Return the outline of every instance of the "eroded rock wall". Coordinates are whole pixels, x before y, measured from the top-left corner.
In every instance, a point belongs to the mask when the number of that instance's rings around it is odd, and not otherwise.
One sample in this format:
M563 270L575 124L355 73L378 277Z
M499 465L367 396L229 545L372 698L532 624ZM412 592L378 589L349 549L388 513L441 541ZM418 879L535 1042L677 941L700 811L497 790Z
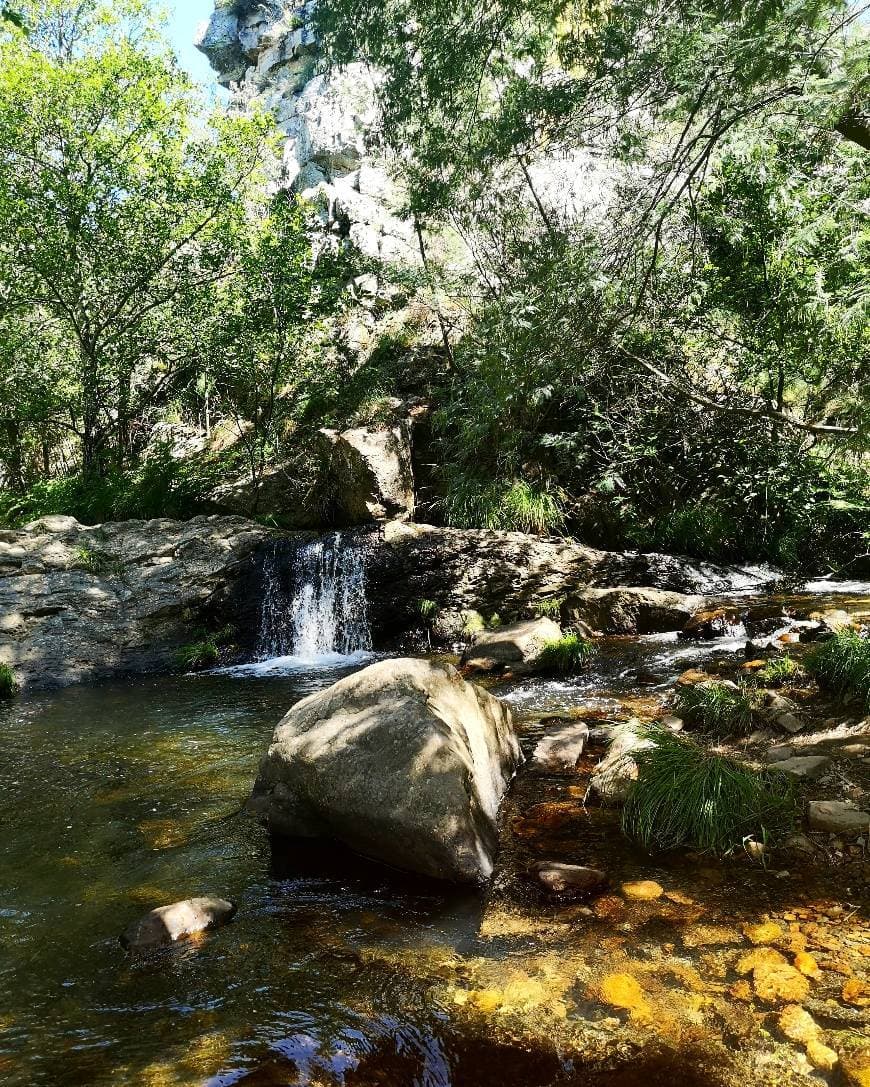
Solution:
M222 601L250 565L257 548L271 535L268 529L238 517L200 517L187 522L163 520L121 522L86 528L70 517L49 516L18 530L0 530L0 660L11 666L20 685L35 688L93 681L121 674L160 671L172 666L180 646L197 639L198 630L225 622L230 616L222 614Z

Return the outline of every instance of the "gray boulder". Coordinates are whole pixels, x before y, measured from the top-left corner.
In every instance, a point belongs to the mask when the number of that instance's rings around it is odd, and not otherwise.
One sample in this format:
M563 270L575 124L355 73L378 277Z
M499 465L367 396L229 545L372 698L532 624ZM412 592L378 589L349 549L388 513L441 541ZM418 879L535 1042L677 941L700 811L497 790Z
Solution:
M197 897L155 909L128 926L121 937L121 942L128 950L144 950L168 945L178 940L230 922L238 907L226 900L212 897Z
M608 753L592 774L590 782L592 788L604 803L620 804L625 801L634 782L638 779L639 769L635 756L640 752L654 747L653 741L642 734L639 720L633 719L614 729Z
M466 650L462 658L462 664L481 671L490 671L509 666L514 671L532 671L546 644L562 637L561 628L551 619L544 617L538 619L523 621L490 631L482 631L475 636L473 645Z
M698 611L703 603L702 597L646 587L619 587L615 588L587 588L569 597L563 606L562 616L567 625L583 624L607 634L645 634L681 630Z
M508 707L480 688L465 681L452 666L413 659L396 659L377 663L299 702L279 723L257 779L250 805L272 831L289 837L332 838L373 859L407 871L456 882L481 882L491 875L498 842L496 820L501 800L522 757Z
M414 480L411 453L410 426L405 422L382 429L363 427L341 432L322 430L321 434L327 443L329 464L328 471L337 507L344 523L358 524L395 518L408 520L413 516L415 503Z
M822 831L850 837L868 833L870 829L870 812L860 810L849 802L827 801L813 801L808 804L808 824L811 830Z

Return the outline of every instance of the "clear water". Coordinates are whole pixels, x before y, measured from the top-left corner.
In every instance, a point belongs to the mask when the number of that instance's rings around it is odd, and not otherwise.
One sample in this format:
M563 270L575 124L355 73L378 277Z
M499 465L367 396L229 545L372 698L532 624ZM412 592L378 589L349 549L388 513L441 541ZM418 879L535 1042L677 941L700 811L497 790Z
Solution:
M505 985L499 970L521 970L544 980L604 966L600 929L586 929L580 919L537 937L528 959L514 942L482 933L481 919L494 902L397 877L320 845L273 852L266 834L241 810L274 726L293 703L369 659L333 657L333 668L308 668L294 655L223 674L151 679L30 695L0 706L0 1078L8 1087L279 1087L548 1087L552 1085L714 1084L692 1056L687 1066L652 1065L633 1057L623 1069L593 1076L555 1046L496 1042L498 1016L471 1032L445 993L450 985ZM603 711L722 648L724 644L688 645L659 637L608 641L588 674L571 683L529 681L499 692L529 713L585 706ZM127 924L154 906L203 893L223 895L239 904L236 921L217 932L148 957L127 956L117 939ZM580 811L558 853L582 863L605 863L615 877L652 875L648 860L630 855L616 828ZM710 908L736 910L752 880L739 868L734 881L710 892ZM565 783L521 779L516 792L530 804L559 795ZM657 964L661 938L653 928L631 950ZM569 1025L583 1031L584 989L569 997ZM791 893L788 886L759 871L759 894ZM700 895L696 864L682 877L694 896ZM870 612L870 600L856 596L848 605L863 615ZM534 902L528 918L541 918L541 905ZM646 688L638 690L638 669L646 672Z

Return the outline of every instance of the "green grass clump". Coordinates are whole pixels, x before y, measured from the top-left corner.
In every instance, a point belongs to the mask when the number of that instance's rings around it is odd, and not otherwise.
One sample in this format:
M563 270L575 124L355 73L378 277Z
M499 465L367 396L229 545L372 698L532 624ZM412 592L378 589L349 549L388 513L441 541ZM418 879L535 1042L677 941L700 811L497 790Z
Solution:
M646 848L671 849L685 847L722 855L738 847L748 839L764 842L773 841L784 836L793 828L797 811L797 799L794 785L786 775L773 771L755 771L735 760L710 752L688 738L677 735L659 726L650 726L645 732L653 742L653 747L635 753L639 774L629 793L623 812L623 829L626 834Z
M176 659L180 668L187 670L198 670L216 664L219 658L219 649L214 640L206 640L183 645L177 652Z
M857 699L870 709L870 640L855 631L846 629L840 631L812 651L805 659L806 667L822 687L832 691L843 700Z
M563 495L559 492L533 486L523 480L503 481L484 481L458 471L448 473L446 494L441 503L446 523L454 527L512 531L536 534L549 534L564 527Z
M19 687L14 674L10 666L5 663L0 663L0 699L11 699L17 692Z
M717 736L744 735L751 731L756 703L756 695L743 684L733 686L722 683L705 683L680 688L677 693L674 708L677 715L685 717L689 723Z
M778 658L773 658L761 669L757 673L757 678L766 685L779 685L801 677L804 673L802 667L792 658L786 655Z
M431 619L437 614L438 608L437 603L430 599L422 599L417 602L418 612L423 619Z
M536 618L551 617L558 618L561 613L561 609L565 601L563 596L558 598L550 598L539 600L532 605L532 610Z
M590 642L573 633L569 633L560 638L546 643L543 648L537 662L541 670L567 675L574 674L583 668L594 654L596 648Z

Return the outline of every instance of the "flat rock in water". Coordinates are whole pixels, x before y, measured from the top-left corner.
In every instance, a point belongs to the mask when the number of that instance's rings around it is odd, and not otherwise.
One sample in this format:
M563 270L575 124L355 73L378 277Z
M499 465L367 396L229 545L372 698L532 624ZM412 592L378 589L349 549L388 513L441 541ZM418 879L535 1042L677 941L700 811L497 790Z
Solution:
M463 655L462 663L477 670L491 670L503 666L509 666L513 671L527 670L533 667L547 643L559 640L562 636L561 627L551 619L544 617L538 619L525 621L479 633L475 638L474 643Z
M601 871L593 868L556 862L545 861L536 863L530 867L530 873L543 888L554 895L569 895L579 896L590 894L607 884L607 876Z
M125 948L132 950L154 948L167 945L184 938L229 922L236 912L237 907L229 901L211 897L197 897L154 909L140 919L130 924L121 936L121 942Z
M858 809L848 802L826 801L813 801L808 804L808 821L810 829L849 836L856 836L867 832L870 827L870 813Z
M573 769L582 754L589 736L589 728L584 722L572 722L562 726L556 731L544 737L538 742L533 755L533 761L543 768L554 771L567 771Z

